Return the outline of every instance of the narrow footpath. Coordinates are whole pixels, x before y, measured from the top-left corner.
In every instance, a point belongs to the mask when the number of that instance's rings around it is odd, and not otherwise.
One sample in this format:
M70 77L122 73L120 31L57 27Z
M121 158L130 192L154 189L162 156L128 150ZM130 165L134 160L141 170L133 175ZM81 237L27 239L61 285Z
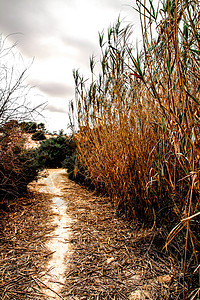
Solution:
M180 270L169 259L164 252L160 252L159 235L155 228L146 230L139 224L138 226L134 220L130 223L121 215L117 215L114 206L106 197L100 197L68 179L67 173L62 169L46 170L47 175L36 182L32 182L29 187L29 192L26 196L4 202L4 206L0 207L0 300L93 300L115 300L178 299L176 294L181 292L182 287L179 283Z
M47 271L43 282L46 288L47 299L89 300L90 299L126 299L130 300L145 299L163 299L167 297L171 289L172 275L170 272L170 266L166 264L162 257L158 257L156 249L151 245L155 237L155 232L148 230L138 229L134 223L130 224L121 216L117 216L114 208L110 202L105 197L98 197L93 193L70 181L65 171L61 169L49 170L49 175L42 184L38 183L38 187L41 193L45 193L52 194L52 209L54 216L53 224L55 225L55 229L46 245L53 253L47 266Z
M43 279L43 283L46 288L46 293L49 298L56 299L62 299L62 296L60 295L60 291L65 281L64 276L66 264L65 261L66 257L70 255L69 243L68 243L70 231L70 225L72 221L69 215L66 213L67 209L67 203L63 198L63 194L60 190L65 182L59 175L66 174L65 170L52 169L48 171L49 175L45 181L43 186L38 190L42 193L52 194L52 203L51 207L54 214L53 225L55 226L55 230L50 240L46 243L46 247L53 253L47 267L47 273Z

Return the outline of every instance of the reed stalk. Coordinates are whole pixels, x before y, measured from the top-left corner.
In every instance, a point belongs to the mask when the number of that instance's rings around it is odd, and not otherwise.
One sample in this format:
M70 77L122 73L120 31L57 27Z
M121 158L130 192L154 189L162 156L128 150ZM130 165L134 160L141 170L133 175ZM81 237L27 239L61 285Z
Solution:
M177 256L184 261L182 266L183 278L182 299L186 299L189 292L200 277L199 258L199 236L200 232L199 219L199 183L200 133L200 64L199 5L198 1L178 0L164 0L160 7L155 8L152 1L144 1L137 0L137 10L140 16L143 39L143 47L135 54L130 38L132 34L131 26L123 27L119 19L113 27L108 29L107 42L103 33L99 34L99 40L102 53L101 58L101 72L98 78L94 80L94 58L92 57L90 63L92 74L92 83L88 86L78 72L74 72L76 91L76 109L79 128L76 137L80 158L88 172L90 178L96 188L100 186L108 195L118 211L122 211L128 218L134 218L149 223L156 221L157 226L167 226L169 234L167 238L166 248L174 251L176 242L183 244ZM188 280L193 272L193 280Z

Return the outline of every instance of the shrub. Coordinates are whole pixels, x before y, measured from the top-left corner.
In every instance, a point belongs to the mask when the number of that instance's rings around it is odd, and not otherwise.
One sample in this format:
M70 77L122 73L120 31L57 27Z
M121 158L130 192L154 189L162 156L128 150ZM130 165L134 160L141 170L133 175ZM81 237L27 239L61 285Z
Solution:
M1 136L0 154L0 198L2 199L3 196L12 196L16 197L17 195L25 193L27 190L27 185L32 181L36 179L39 171L42 168L35 159L36 150L32 150L28 151L24 149L23 145L23 141L21 137L21 132L19 128L13 128L3 133L3 136Z
M37 131L37 123L35 122L21 122L20 125L23 131L27 132L28 133L36 133Z
M37 141L41 141L46 139L46 137L44 133L45 132L38 131L36 132L32 135L32 140Z
M74 146L71 140L61 135L56 136L58 137L51 138L41 142L41 144L37 151L37 159L39 163L40 164L47 168L51 168L62 167L62 162L65 160L66 156L70 158L73 152Z

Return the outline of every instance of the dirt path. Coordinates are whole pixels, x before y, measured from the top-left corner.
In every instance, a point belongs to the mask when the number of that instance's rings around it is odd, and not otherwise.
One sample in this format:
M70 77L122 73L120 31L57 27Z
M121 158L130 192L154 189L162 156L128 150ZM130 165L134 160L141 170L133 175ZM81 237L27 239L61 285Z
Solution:
M156 233L150 230L137 229L134 223L129 223L121 217L117 217L115 210L107 199L102 197L98 197L75 183L69 180L65 171L60 169L49 170L49 175L42 184L38 183L41 193L48 193L52 195L52 211L55 213L54 218L54 224L56 228L53 235L47 244L50 251L54 252L48 264L48 271L43 282L49 287L46 291L48 299L87 300L125 299L129 300L156 299L162 299L167 298L172 288L171 284L173 275L170 270L170 266L166 264L162 257L159 257L153 243Z
M51 300L55 299L74 300L114 300L178 299L177 294L181 292L182 288L177 279L181 276L180 271L164 254L159 252L156 244L160 242L156 238L158 233L153 230L146 230L132 222L128 222L121 216L117 216L114 208L107 198L100 197L71 181L63 169L48 170L48 177L30 185L30 194L25 197L8 202L7 208L0 211L0 299L33 300Z
M70 232L70 227L72 220L66 212L67 208L67 203L63 198L63 194L61 190L63 186L64 180L62 180L61 175L67 173L62 169L52 169L48 170L49 176L44 180L42 180L43 186L38 190L42 193L52 194L52 203L51 205L54 216L53 225L55 226L55 230L53 234L51 239L46 243L47 248L53 253L47 267L47 273L43 279L43 283L48 287L45 292L49 299L62 299L62 296L60 294L61 289L65 282L64 275L66 269L65 258L70 255L69 243L68 243ZM41 181L37 184L41 184Z

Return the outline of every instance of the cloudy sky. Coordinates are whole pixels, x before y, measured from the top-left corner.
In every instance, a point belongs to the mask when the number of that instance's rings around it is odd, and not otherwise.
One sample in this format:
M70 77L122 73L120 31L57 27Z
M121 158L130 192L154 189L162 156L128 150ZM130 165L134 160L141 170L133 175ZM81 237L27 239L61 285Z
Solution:
M62 129L67 132L68 121L68 117L67 113L69 100L74 99L74 92L73 69L79 69L81 73L87 77L89 74L89 58L94 54L98 58L99 53L98 38L98 33L104 29L106 33L108 27L116 22L119 14L125 23L130 22L134 25L135 34L137 34L139 26L136 12L129 6L135 6L135 0L0 0L0 33L4 36L10 35L9 41L13 43L17 42L17 48L22 55L27 65L31 64L27 81L30 85L35 86L34 91L30 96L36 104L47 101L47 105L43 114L45 119L38 120L45 122L47 129L51 131Z

